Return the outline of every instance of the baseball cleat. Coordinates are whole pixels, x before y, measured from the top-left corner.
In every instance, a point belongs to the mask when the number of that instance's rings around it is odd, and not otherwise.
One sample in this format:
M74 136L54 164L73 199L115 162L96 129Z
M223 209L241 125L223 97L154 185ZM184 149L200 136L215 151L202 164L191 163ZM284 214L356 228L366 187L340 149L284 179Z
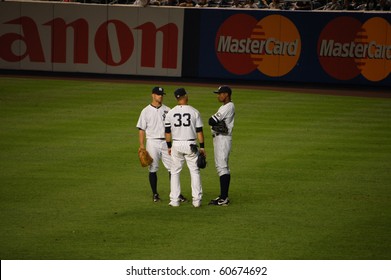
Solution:
M180 202L184 203L182 202L187 202L188 201L187 198L185 198L181 193L179 196L179 197Z
M199 208L201 205L201 201L193 201L193 203L192 203L195 208Z
M220 200L220 197L218 197L215 199L210 201L209 204L210 205L218 205L218 201Z
M228 206L230 202L228 197L224 199L219 199L217 203L219 203L216 205L223 206Z
M154 194L153 197L153 202L160 202L161 200L158 194Z
M178 203L170 202L168 205L171 207L178 207L181 205Z

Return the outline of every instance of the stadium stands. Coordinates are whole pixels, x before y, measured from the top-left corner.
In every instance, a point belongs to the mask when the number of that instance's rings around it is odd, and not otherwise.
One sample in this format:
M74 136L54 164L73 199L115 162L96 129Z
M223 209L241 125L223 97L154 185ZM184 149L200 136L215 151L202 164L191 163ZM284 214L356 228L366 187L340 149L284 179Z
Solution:
M275 9L277 8L271 8L273 0L206 0L207 4L204 4L202 0L194 0L195 5L186 5L182 4L187 0L49 0L47 1L68 2L73 2L97 4L112 5L116 4L145 6L149 5L158 6L176 6L186 8L195 8L210 7L246 9ZM279 4L277 9L283 10L338 10L361 11L391 11L391 0L278 0ZM3 1L16 1L14 0L0 0Z

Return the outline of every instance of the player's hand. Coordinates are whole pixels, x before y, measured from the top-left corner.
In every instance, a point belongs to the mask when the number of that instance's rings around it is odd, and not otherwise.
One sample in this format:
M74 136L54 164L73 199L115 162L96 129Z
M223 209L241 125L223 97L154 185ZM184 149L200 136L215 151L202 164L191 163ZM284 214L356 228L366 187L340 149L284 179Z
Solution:
M200 154L203 154L206 158L206 153L204 148L200 148L199 150Z
M168 148L168 153L171 157L171 148Z

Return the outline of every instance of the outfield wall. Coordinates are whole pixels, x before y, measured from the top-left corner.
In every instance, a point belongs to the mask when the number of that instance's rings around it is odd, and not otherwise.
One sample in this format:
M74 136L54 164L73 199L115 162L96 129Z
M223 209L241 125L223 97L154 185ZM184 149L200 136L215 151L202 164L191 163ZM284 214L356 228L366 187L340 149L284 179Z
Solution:
M0 69L133 75L242 80L345 84L383 86L391 86L391 12L279 11L242 9L160 7L143 8L127 5L102 5L56 2L0 2Z

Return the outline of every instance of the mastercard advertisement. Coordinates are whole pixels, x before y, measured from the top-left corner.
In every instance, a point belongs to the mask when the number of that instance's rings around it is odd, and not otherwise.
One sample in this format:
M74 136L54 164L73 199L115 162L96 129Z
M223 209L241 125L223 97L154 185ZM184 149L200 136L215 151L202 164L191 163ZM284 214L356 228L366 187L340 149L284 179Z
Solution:
M367 14L361 13L343 13L301 12L275 13L268 11L249 11L221 13L217 18L215 13L209 12L202 13L200 20L200 36L199 77L216 77L255 80L321 82L332 82L352 84L368 84L391 85L391 32L390 13Z

